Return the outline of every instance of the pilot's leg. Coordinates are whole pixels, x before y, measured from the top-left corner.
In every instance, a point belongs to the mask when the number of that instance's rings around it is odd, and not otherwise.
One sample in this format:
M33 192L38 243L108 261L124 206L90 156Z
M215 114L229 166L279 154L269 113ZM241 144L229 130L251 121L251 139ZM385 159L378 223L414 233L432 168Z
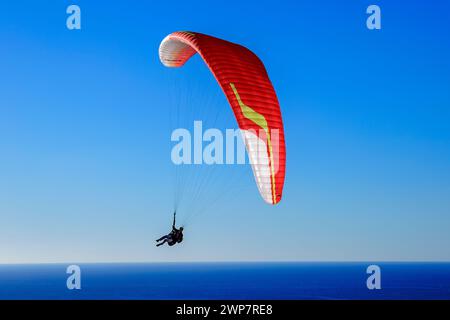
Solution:
M164 240L168 238L168 235L165 235L160 238L156 240L158 242Z
M163 239L165 240L161 242L156 245L156 246L160 246L167 242L167 239Z

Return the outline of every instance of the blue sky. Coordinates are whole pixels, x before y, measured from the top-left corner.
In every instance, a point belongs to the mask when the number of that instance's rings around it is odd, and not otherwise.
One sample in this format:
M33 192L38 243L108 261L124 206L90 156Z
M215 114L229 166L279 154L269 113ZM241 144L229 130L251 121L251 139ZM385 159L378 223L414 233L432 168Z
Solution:
M425 1L345 1L262 1L258 3L195 1L150 2L136 1L16 1L2 4L0 20L0 263L36 262L286 260L421 260L450 260L450 83L448 2L430 5ZM198 56L181 69L169 70L160 65L157 52L161 39L176 30L190 30L209 34L247 46L263 60L278 94L283 113L287 147L287 171L283 202L272 208L260 199L249 166L218 167L210 186L201 191L202 202L235 187L187 224L185 242L176 248L154 248L154 239L170 229L174 189L173 168L170 162L170 131L198 119L225 129L236 126L224 96ZM382 9L382 31L369 31L365 25L367 5L377 3ZM82 31L69 31L66 27L66 7L74 2L82 9ZM188 206L178 213L182 222L196 209ZM181 120L172 120L177 108L181 109Z

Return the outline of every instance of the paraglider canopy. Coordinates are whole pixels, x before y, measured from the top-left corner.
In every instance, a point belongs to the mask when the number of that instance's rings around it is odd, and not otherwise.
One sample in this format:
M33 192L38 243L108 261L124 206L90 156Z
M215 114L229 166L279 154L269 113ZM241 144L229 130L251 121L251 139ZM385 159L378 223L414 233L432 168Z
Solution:
M196 52L201 56L211 71L224 92L233 111L242 134L258 188L261 195L268 204L276 204L281 200L285 174L285 162L286 156L284 134L282 119L279 103L274 89L262 62L255 54L243 46L200 33L183 31L170 34L162 41L159 50L159 56L162 63L168 67L182 67Z

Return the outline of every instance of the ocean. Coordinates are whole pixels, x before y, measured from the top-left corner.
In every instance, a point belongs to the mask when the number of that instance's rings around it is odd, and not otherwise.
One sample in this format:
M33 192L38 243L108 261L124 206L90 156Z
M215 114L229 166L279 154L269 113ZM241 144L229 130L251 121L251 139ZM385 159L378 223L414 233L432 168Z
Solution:
M257 263L152 263L122 264L79 264L81 271L81 290L68 290L66 284L68 276L66 269L69 264L0 265L0 299L181 299L287 299L291 300L298 299L450 299L450 263L373 263L381 267L381 290L367 290L366 281L369 276L365 271L371 263Z

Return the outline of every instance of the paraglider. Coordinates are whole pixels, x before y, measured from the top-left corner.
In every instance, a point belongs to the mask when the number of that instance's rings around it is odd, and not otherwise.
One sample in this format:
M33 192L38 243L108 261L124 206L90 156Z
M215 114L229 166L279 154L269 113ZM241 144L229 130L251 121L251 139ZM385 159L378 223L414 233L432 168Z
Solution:
M184 227L176 228L176 212L174 212L174 216L173 220L172 229L170 233L166 235L165 235L160 238L156 240L157 244L156 246L160 246L166 243L170 246L172 246L183 241L183 233Z
M200 55L216 79L227 99L232 109L243 137L258 189L263 199L270 204L276 204L281 200L285 175L285 162L286 156L284 134L282 119L279 103L274 89L262 61L252 52L243 46L200 33L183 31L170 34L161 42L159 49L159 59L165 67L182 67L196 52Z

